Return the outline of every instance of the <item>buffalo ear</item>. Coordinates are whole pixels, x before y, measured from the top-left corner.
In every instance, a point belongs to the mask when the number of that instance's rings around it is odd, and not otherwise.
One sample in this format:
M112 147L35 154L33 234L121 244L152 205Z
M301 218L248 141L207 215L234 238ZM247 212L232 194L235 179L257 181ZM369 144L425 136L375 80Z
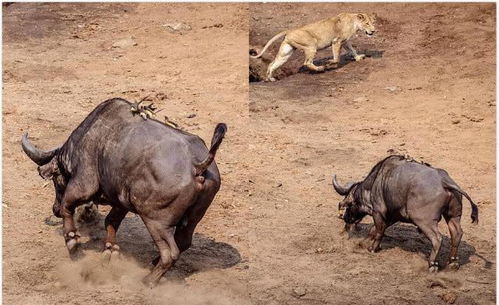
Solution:
M59 174L59 169L57 163L57 162L54 157L51 161L44 165L38 167L38 171L40 176L44 179L49 180L47 179L52 179L55 175Z

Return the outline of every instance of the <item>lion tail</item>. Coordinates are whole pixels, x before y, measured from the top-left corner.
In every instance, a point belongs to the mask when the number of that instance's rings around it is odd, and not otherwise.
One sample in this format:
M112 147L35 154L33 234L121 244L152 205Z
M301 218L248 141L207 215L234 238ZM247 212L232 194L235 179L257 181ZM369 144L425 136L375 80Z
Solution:
M281 32L276 35L267 42L263 49L259 54L250 57L253 58L260 58L263 54L273 42L274 42L278 39L286 35L287 33L287 31L282 31L284 32Z

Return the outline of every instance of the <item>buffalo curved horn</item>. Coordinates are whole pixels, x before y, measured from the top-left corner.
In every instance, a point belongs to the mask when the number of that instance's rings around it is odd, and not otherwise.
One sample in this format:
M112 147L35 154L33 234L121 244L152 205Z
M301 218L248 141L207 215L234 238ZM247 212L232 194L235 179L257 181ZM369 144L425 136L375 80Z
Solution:
M344 196L347 195L354 183L349 183L345 186L340 185L337 181L336 178L336 174L335 176L334 174L332 184L333 182L333 186L337 193Z
M50 151L44 151L37 148L32 144L31 143L28 138L28 133L24 133L22 137L22 147L27 156L38 165L41 166L49 162L54 156L58 150L58 148Z

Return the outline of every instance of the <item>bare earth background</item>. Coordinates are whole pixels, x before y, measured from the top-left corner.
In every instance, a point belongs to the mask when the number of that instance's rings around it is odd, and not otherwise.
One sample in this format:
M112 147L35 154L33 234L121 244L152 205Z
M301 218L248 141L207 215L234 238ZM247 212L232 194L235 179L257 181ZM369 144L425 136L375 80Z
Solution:
M3 296L4 304L220 304L247 303L248 248L246 239L248 207L244 191L247 143L248 99L247 63L248 41L248 9L246 4L15 4L3 9L4 33L4 71L3 122L4 130L3 265L4 269ZM109 98L120 97L135 101L148 95L163 111L158 114L160 120L165 115L188 131L198 134L209 143L216 123L225 122L230 128L216 158L223 178L221 190L198 228L193 247L181 259L162 285L152 290L142 287L140 282L157 253L147 231L139 217L131 214L125 219L117 236L125 259L112 265L101 265L98 253L102 250L104 231L102 222L88 233L94 238L85 243L87 258L77 263L70 262L60 234L60 226L47 226L43 221L50 213L54 195L53 187L38 176L35 164L24 155L20 146L20 137L26 130L38 146L47 149L62 144L72 131L97 104ZM192 29L172 33L162 25L177 22L189 25Z
M113 4L15 4L3 8L3 175L3 299L5 304L406 304L492 304L495 300L495 106L495 4ZM146 274L156 251L140 218L129 214L117 233L123 258L106 266L99 258L104 230L102 223L80 227L85 236L85 259L71 263L58 226L47 226L43 220L52 213L53 187L38 176L35 165L23 154L19 141L26 130L35 144L46 149L58 146L97 104L111 97L123 97L133 101L148 95L170 119L209 142L216 122L226 122L230 128L216 158L223 178L222 188L198 228L194 243L156 289L143 288L138 281ZM480 224L471 226L469 205L465 200L462 224L465 232L459 254L463 265L459 271L428 275L426 260L431 243L411 225L397 225L389 229L378 254L370 254L360 245L371 219L350 239L340 233L343 224L335 217L339 196L332 191L331 174L337 173L341 182L362 179L375 163L390 152L406 153L444 169L479 203ZM361 62L344 61L345 66L318 75L299 70L303 57L298 51L285 66L279 82L250 84L248 98L248 30L250 46L260 48L277 32L347 11L375 12L378 16L377 34L372 39L359 34L353 45L372 56ZM192 28L170 32L163 24L180 22ZM445 265L450 240L445 239L440 262ZM329 49L318 53L318 60L331 56ZM267 61L276 53L278 42L270 51ZM266 67L266 63L251 61L251 66Z
M250 245L259 245L259 253L253 257L252 289L256 299L262 304L444 304L495 304L495 197L495 80L496 4L338 4L314 3L272 4L250 4L250 47L260 49L276 33L345 12L377 13L377 33L371 39L360 33L353 41L355 47L373 57L357 62L344 61L344 67L319 74L298 71L305 57L297 50L281 72L281 80L274 83L250 82L250 114L255 133L250 143L252 156L260 156L251 172L254 212L255 228L250 230ZM332 190L331 177L335 172L341 182L363 179L375 163L392 152L406 153L444 169L479 203L480 225L471 225L469 204L464 202L462 224L465 232L459 253L463 267L457 272L442 272L436 276L428 276L426 259L431 247L430 242L411 225L396 225L388 229L378 254L370 254L357 244L367 235L368 224L351 240L339 234L343 225L337 217L337 203L341 198ZM446 265L450 241L445 238L440 263ZM266 64L265 59L249 61L253 72ZM320 61L332 56L331 49L318 52L316 59ZM281 41L274 44L266 58L272 61ZM289 293L295 286L299 294L306 292L299 300ZM449 235L444 221L440 232Z

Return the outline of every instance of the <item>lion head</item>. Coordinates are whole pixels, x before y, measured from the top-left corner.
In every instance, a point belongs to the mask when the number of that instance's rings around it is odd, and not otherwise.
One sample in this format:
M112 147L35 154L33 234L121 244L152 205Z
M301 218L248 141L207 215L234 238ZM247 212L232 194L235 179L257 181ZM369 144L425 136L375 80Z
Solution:
M368 36L372 36L375 32L375 28L374 23L376 18L375 15L372 15L363 13L359 13L358 15L357 13L358 27L359 29L365 31L365 32Z

